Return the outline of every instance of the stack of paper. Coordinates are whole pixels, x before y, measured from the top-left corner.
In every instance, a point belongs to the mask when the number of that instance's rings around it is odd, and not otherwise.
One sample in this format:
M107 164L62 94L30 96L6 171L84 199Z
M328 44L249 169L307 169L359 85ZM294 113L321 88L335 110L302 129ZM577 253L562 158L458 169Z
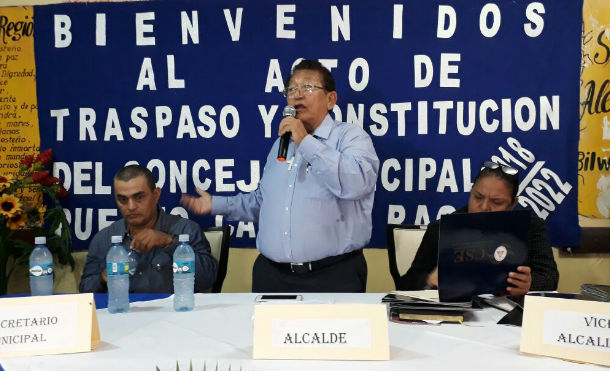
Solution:
M480 305L476 301L462 302L440 302L438 298L438 291L434 290L423 290L421 291L393 291L385 296L381 301L388 304L390 312L390 319L396 322L406 322L423 321L429 323L452 322L463 323L465 313L472 311L481 309Z
M610 286L606 285L588 284L582 284L581 287L581 294L585 295L590 296L599 301L610 302Z

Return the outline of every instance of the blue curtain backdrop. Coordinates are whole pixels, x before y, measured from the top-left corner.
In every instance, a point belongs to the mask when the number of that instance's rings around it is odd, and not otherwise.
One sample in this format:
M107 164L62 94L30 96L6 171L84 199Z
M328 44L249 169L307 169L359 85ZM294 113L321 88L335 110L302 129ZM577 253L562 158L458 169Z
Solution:
M182 192L194 194L195 184L214 194L227 195L254 189L276 135L285 101L280 92L294 62L300 58L319 59L333 70L339 98L334 117L363 127L371 135L381 164L375 199L371 247L385 247L384 229L387 223L425 224L466 204L471 183L484 159L500 159L521 171L520 206L530 208L546 220L551 241L556 246L578 245L577 186L578 99L582 2L569 0L532 2L488 1L344 1L300 0L287 2L211 0L52 5L35 7L35 48L40 127L42 148L54 147L57 162L55 172L65 180L70 195L66 204L74 228L76 248L86 248L89 240L100 228L119 218L111 192L113 173L132 160L149 167L159 179L163 208L187 216L178 204ZM225 222L234 226L232 246L254 246L255 225L228 221L208 216L193 218L206 227Z

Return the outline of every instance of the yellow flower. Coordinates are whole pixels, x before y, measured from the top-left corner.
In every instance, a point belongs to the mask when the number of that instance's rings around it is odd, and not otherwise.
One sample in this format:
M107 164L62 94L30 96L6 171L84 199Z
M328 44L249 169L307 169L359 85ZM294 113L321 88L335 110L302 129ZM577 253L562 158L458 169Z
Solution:
M5 194L0 197L0 214L5 216L12 217L16 212L21 211L21 207L22 205L19 198L9 194Z
M10 175L4 175L6 176L0 175L0 191L4 189L9 187L12 180L12 176Z
M26 224L27 218L26 214L22 211L20 210L17 212L11 217L7 220L7 226L11 229L13 230L18 229Z
M41 226L44 222L44 217L47 210L47 209L46 205L40 205L37 210L39 214L39 222Z

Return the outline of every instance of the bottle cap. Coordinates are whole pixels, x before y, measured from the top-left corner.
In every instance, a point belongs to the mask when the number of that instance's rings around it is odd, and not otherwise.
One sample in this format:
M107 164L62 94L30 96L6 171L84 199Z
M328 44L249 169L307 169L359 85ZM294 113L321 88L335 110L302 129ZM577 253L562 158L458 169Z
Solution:
M179 237L179 242L189 242L189 235L187 234L180 234Z
M122 241L122 236L111 236L111 243L121 243Z
M36 237L35 238L35 245L42 245L46 244L46 237L44 236L38 236Z

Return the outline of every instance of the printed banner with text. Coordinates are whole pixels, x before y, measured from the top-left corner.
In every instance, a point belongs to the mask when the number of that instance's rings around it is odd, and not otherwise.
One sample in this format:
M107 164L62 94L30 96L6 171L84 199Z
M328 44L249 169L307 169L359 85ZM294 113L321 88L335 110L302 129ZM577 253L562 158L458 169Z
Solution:
M47 5L34 7L38 107L42 148L53 147L56 154L55 174L63 179L70 194L67 204L76 238L75 247L85 248L94 233L120 217L112 197L112 176L121 166L134 161L152 169L162 190L161 205L171 212L189 216L178 204L181 193L195 194L195 186L222 196L256 189L267 153L275 140L283 106L283 82L299 58L318 59L331 70L337 82L338 101L334 117L363 127L371 136L381 163L375 199L372 247L384 247L386 223L425 224L466 204L472 181L483 161L490 159L510 164L521 172L519 203L546 219L551 241L555 246L576 246L580 238L577 217L577 150L579 127L579 77L582 2L569 0L520 2L452 1L342 1L302 0L286 2L209 0ZM228 222L218 215L193 218L204 226L226 223L234 226L231 246L254 246L256 225L248 222Z

